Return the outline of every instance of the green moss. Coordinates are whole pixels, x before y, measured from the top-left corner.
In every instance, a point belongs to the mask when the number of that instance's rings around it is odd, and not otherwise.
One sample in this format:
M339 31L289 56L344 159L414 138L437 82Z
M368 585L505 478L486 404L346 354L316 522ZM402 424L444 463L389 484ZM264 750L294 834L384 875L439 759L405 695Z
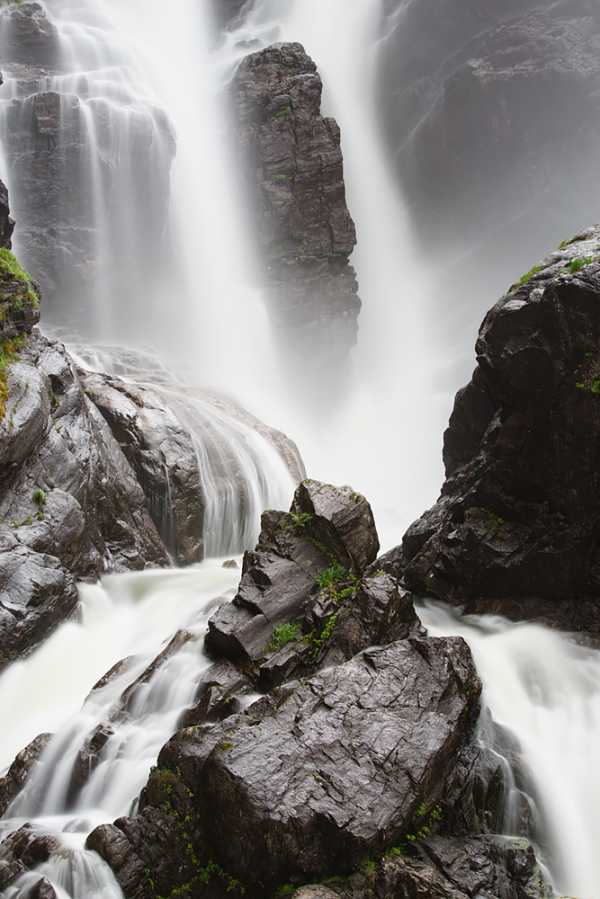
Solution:
M585 267L590 264L594 262L594 257L589 256L587 257L577 257L571 260L567 265L567 269L571 274L575 274L580 271Z
M333 635L337 623L339 612L335 612L328 617L320 631L316 630L311 631L305 638L306 645L310 647L311 653L315 659L318 657Z
M5 248L0 248L0 276L9 277L18 280L27 286L26 296L29 301L33 304L36 309L39 305L39 298L31 277L20 264L12 252ZM23 299L19 298L20 305L22 310Z
M272 652L278 651L290 643L299 639L301 633L299 624L294 622L289 622L275 626L272 637L267 647L267 651Z
M313 516L309 513L302 513L291 512L289 515L289 519L288 526L297 531L302 531L313 521Z
M509 292L513 292L522 286L526 284L537 274L543 270L543 265L538 264L535 265L526 273L514 284L510 286Z
M26 343L26 337L16 337L0 341L0 421L2 421L6 413L6 407L9 395L8 384L8 372L10 365L16 361L20 352Z
M276 119L283 119L289 117L292 113L292 108L290 104L286 104L288 105L281 107L278 111L274 113L273 118Z
M349 572L342 566L336 562L330 566L319 574L316 580L318 587L322 590L329 590L333 587L349 578Z

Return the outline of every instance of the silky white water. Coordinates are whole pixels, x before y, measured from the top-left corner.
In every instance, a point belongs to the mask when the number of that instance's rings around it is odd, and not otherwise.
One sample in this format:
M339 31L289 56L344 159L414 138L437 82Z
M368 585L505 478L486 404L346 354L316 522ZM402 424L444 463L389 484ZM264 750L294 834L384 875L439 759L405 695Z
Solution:
M61 70L27 86L11 76L0 91L0 147L17 115L30 114L29 92L57 90L66 124L75 105L87 152L78 187L90 210L89 257L94 273L87 296L68 299L84 308L88 337L159 342L161 355L198 383L233 393L260 414L300 436L311 474L334 481L349 481L373 500L385 545L396 543L403 527L429 503L440 480L440 437L455 384L436 392L434 354L428 350L427 263L417 257L401 196L385 154L374 104L376 56L383 4L374 0L256 0L243 23L218 41L209 0L178 0L177 9L161 0L47 0L46 7L59 32ZM91 827L128 813L159 751L192 698L207 663L199 640L187 643L138 688L124 711L119 699L182 627L200 637L217 597L232 590L240 575L210 562L196 569L107 578L101 585L82 588L82 622L64 624L39 650L0 675L0 713L12 725L0 735L0 764L8 765L19 750L42 731L56 734L26 790L16 800L1 827L7 831L30 819L42 830L61 834L65 849L8 891L9 897L23 896L42 874L56 886L59 899L119 899L120 891L107 867L81 847ZM231 133L222 91L242 54L276 40L300 40L316 61L326 83L324 105L341 123L350 209L357 223L359 243L355 258L364 306L354 371L347 395L312 420L297 410L292 387L281 380L271 342L268 319L251 272L254 264L231 156ZM484 699L495 720L518 740L522 771L537 811L537 838L558 889L582 899L598 899L600 887L597 751L600 747L600 667L598 655L542 628L495 620L462 621L439 607L427 606L421 613L432 633L462 633L471 645L484 685ZM237 551L254 540L260 508L289 504L280 464L239 422L224 421L219 409L179 388L151 378L152 385L188 426L205 476L210 553ZM74 795L70 777L77 755L97 726L108 722L113 730L84 789ZM204 452L214 433L228 452L224 468L243 470L252 512L239 525L239 499L220 490L218 452ZM165 186L175 145L169 212L152 204ZM132 658L105 686L89 695L95 683L115 662ZM10 158L0 155L11 188ZM19 195L13 192L13 205L19 218Z
M228 398L210 394L181 383L176 376L150 354L128 350L115 346L85 346L69 344L71 354L81 367L88 370L116 375L125 382L148 389L161 407L167 410L174 424L187 433L196 458L203 511L203 539L204 555L210 558L239 553L254 546L259 536L261 514L267 509L288 509L297 483L278 449L261 431L261 426ZM168 545L176 541L175 527L168 510L160 531ZM178 464L178 458L165 458L165 481L169 489L169 468ZM298 456L296 468L300 471L303 464Z
M14 724L0 735L0 765L8 765L19 750L41 732L56 733L26 786L0 822L0 831L6 835L28 821L43 833L58 834L65 848L35 872L22 878L4 894L8 897L26 896L28 888L45 875L58 889L59 899L119 899L121 891L101 859L83 849L86 836L97 824L109 822L131 809L164 743L175 732L180 715L192 704L203 671L211 665L202 648L207 619L219 603L231 598L239 578L239 570L223 568L217 559L184 571L159 571L107 577L98 585L81 587L81 621L65 623L30 657L13 665L0 676L0 715ZM78 753L99 725L108 725L110 736L100 752L98 762L82 788L74 794L71 779ZM144 674L178 631L187 630L192 638L148 676ZM103 687L93 690L99 679L121 660L126 660Z
M583 647L567 636L534 624L517 624L492 616L461 618L455 611L435 603L427 603L417 611L431 635L440 636L459 634L469 643L483 686L483 702L496 722L514 738L518 747L518 765L535 810L536 837L545 863L560 894L581 899L596 899L600 894L600 860L597 849L600 844L600 779L597 774L600 754L600 652Z

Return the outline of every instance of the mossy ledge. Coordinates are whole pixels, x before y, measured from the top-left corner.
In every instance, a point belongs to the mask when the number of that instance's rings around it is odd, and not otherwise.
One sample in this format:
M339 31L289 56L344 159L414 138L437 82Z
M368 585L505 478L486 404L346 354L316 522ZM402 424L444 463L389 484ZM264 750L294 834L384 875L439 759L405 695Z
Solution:
M30 333L39 320L40 294L33 280L8 248L2 247L0 251L0 422L5 417L9 393L8 379L10 366L16 361Z

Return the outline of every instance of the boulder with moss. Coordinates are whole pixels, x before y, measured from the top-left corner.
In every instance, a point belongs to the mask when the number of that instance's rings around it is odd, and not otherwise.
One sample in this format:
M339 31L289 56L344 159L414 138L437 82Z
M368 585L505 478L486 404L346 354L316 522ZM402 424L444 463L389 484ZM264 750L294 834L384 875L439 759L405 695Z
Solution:
M600 510L600 228L591 228L570 240L519 279L485 317L476 346L477 367L470 383L458 394L444 442L446 477L439 502L408 530L403 542L403 559L398 566L410 588L453 602L474 602L483 598L522 602L533 598L557 603L590 600L595 604L600 596L600 545L598 531Z
M303 617L308 602L317 600L320 589L333 588L339 600L342 591L352 593L361 574L377 555L379 542L371 509L365 498L348 487L338 488L308 479L302 483L296 492L290 513L268 512L263 515L261 533L256 549L245 554L239 591L231 603L220 608L210 620L206 646L211 652L236 660L256 663L281 641L278 637L280 627L291 627Z

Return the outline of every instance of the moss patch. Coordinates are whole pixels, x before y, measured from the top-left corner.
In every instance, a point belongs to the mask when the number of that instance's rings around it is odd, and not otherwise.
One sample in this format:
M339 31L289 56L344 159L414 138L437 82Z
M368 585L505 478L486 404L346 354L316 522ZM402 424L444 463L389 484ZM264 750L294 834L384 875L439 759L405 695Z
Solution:
M25 337L22 336L0 341L0 421L4 419L9 394L8 381L8 371L10 366L17 358L26 341Z
M26 289L26 297L36 309L39 305L39 298L31 277L20 264L12 252L5 248L0 248L0 278L5 279L10 279L18 281L25 285Z

